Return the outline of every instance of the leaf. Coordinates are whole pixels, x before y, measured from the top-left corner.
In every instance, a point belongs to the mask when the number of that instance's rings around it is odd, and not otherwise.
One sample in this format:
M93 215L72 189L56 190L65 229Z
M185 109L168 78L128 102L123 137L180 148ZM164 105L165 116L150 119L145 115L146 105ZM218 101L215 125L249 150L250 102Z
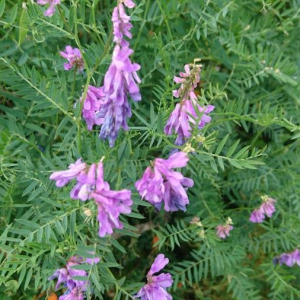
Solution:
M47 131L46 131L42 128L41 127L31 123L26 123L25 126L26 127L33 130L38 132L44 135L48 135Z
M88 277L84 276L73 276L71 277L73 280L84 281L88 281Z
M2 0L0 3L0 19L3 14L5 10L5 0Z
M40 227L41 226L36 223L35 222L23 219L16 219L16 223L17 222L20 224L33 229L39 229Z
M18 4L16 4L11 11L10 17L9 19L9 23L12 24L13 24L17 16L18 6Z
M157 124L157 131L160 133L164 133L164 121L162 112L160 112L158 113Z
M121 244L116 240L112 238L111 241L112 245L118 249L120 251L125 254L126 254L126 251L122 245L121 247Z
M217 173L218 173L218 169L214 159L211 159L210 162L212 169Z
M238 163L239 162L231 159L229 160L230 164L231 164L235 167L241 169L243 169L243 167Z
M78 265L74 265L70 267L73 269L78 270L83 270L88 271L90 270L92 266L89 264L82 264Z
M239 143L239 140L235 142L229 149L226 155L228 158L233 154L237 147Z
M221 152L229 136L229 134L227 134L222 140L218 146L216 151L215 154L219 155Z
M223 171L225 170L224 165L223 159L220 157L217 158L217 159L220 166Z
M31 279L32 279L33 270L34 269L30 268L26 275L26 279L24 285L24 290L26 290L29 284Z
M27 9L23 9L23 10L20 17L19 28L19 37L18 46L20 46L23 42L26 37L28 31L29 21L28 23L29 19Z
M63 117L65 118L61 121L56 130L54 139L56 139L60 134L63 129L65 129L67 122L68 124L69 118L67 117Z

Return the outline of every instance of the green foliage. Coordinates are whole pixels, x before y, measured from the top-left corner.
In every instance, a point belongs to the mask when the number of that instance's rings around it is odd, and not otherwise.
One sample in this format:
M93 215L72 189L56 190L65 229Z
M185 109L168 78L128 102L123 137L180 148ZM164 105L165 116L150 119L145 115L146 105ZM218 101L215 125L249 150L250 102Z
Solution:
M57 269L63 267L70 256L75 255L88 258L91 250L102 260L96 265L81 265L89 274L90 285L86 299L132 299L146 279L145 275L157 253L164 253L171 260L167 268L175 281L170 292L174 299L300 299L298 265L292 268L272 264L273 257L292 251L300 246L300 127L299 80L300 76L299 1L183 0L141 0L131 12L133 24L131 45L134 50L132 60L140 64L142 102L132 104L133 116L129 122L130 131L121 133L113 149L98 138L98 127L89 132L78 108L72 108L90 84L100 86L111 60L112 48L111 12L118 1L100 0L64 0L52 18L43 17L44 8L31 1L0 0L0 257L0 299L30 299L44 292L44 298L54 290L54 284L46 279ZM212 121L200 131L194 130L190 142L195 151L191 153L188 167L182 170L184 175L193 179L196 185L188 191L190 203L185 213L156 212L150 204L139 197L134 185L155 157L166 158L174 147L175 136L165 136L164 126L177 101L172 95L173 77L196 58L200 58L203 65L200 85L196 91L201 105L211 104L216 107L211 115ZM48 178L53 171L65 169L79 157L89 163L97 162L105 155L105 178L115 190L126 188L132 191L134 204L132 213L121 218L125 228L105 238L99 238L96 207L92 203L70 200L70 185L59 190ZM64 59L58 53L69 44L80 49L84 54L85 71L81 73L63 70ZM277 199L275 214L260 224L249 223L250 212L260 205L260 196L266 194ZM232 218L234 228L226 240L218 239L214 231L217 225L224 224L228 216ZM190 223L193 217L200 217L201 225Z

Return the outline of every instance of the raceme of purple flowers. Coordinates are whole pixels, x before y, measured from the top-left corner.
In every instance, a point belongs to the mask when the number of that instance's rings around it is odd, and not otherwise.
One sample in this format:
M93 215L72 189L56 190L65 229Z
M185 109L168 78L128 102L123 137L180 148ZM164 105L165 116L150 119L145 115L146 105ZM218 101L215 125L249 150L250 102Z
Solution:
M171 300L172 296L165 290L172 285L173 281L171 275L168 273L162 273L158 275L153 275L163 269L169 262L168 258L165 258L164 254L159 254L156 258L151 267L147 275L147 284L141 288L141 289L138 293L134 298L139 298L142 300Z
M105 95L103 99L104 103L96 114L96 118L103 118L104 120L100 132L99 137L104 140L108 140L111 147L113 147L119 131L121 127L125 130L128 130L127 119L131 117L131 109L128 100L129 94L133 101L140 101L141 97L138 85L141 81L136 72L140 69L140 65L130 62L130 55L134 52L129 47L129 43L124 37L131 38L132 36L130 32L132 25L130 22L130 18L125 11L124 5L130 8L134 7L136 5L131 1L122 1L115 8L112 15L114 41L116 44L113 53L111 64L104 78L103 91Z
M55 271L53 275L48 278L48 280L52 280L57 277L57 283L55 289L57 290L62 283L68 290L63 295L59 297L59 300L84 300L84 293L89 283L88 281L78 280L73 279L74 276L88 277L87 271L81 270L77 270L71 267L78 266L81 264L97 264L100 260L99 258L87 259L85 260L79 257L73 256L69 260L64 268L59 269Z
M266 215L270 218L275 211L276 210L274 205L276 201L276 200L267 196L262 196L261 198L263 202L260 207L252 212L249 220L254 223L262 223L265 218L265 214Z
M55 11L55 6L59 4L60 4L60 0L38 0L37 3L37 4L42 5L50 4L49 5L48 9L44 12L44 14L45 16L50 17L54 15Z
M163 202L165 211L177 211L178 209L184 211L186 210L186 205L190 203L186 192L188 188L193 186L194 183L192 179L184 177L180 172L172 170L174 168L181 168L186 166L189 159L187 153L181 152L173 153L167 160L161 158L157 158L153 161L152 166L146 169L141 179L134 184L139 192L140 196L155 206L156 209L160 210Z
M64 69L66 70L70 70L74 67L78 68L77 69L77 70L82 71L84 67L84 64L82 56L80 50L77 48L72 48L72 47L68 45L65 49L65 53L64 51L60 51L60 55L69 61L67 62L69 63L64 63Z
M142 82L136 72L140 69L140 65L131 62L130 56L134 52L129 47L129 43L124 37L132 38L130 31L133 25L130 22L130 18L125 11L124 5L131 8L136 5L130 0L126 0L120 2L114 10L112 16L114 40L116 44L113 52L111 65L105 75L103 86L99 88L91 86L89 86L86 97L80 101L84 101L82 112L83 117L86 121L89 130L92 130L94 125L101 125L99 137L104 140L108 140L111 147L113 147L116 139L121 128L125 130L129 130L126 120L132 116L131 109L128 99L129 95L133 101L141 101L141 96L138 83ZM69 69L76 65L81 57L74 55L78 58L73 60L71 55L77 53L76 48L71 50L68 45L65 52L60 53L69 60L69 64L65 64L65 69Z
M104 79L103 92L105 93L104 102L99 111L96 117L104 119L99 135L101 139L107 139L111 147L113 147L119 131L121 127L125 130L128 130L127 119L131 117L131 109L128 100L128 96L129 94L134 101L140 101L141 97L137 83L141 82L136 72L141 67L137 64L132 64L129 57L134 52L127 46L116 45L113 54L112 62L106 74Z
M297 249L290 253L282 253L278 258L277 256L274 260L274 263L279 263L280 265L284 264L290 267L291 267L296 264L299 266L300 266L300 253L298 249Z
M180 102L176 104L175 108L171 114L164 129L165 134L172 135L173 131L177 134L175 144L179 146L183 145L192 135L193 127L195 125L200 129L210 122L211 118L208 114L214 110L214 106L210 105L203 107L200 106L197 101L197 97L195 93L195 89L200 80L200 73L202 65L195 64L185 65L185 72L181 72L179 77L174 77L175 83L181 83L179 89L173 91L173 97L180 98Z
M85 201L89 199L94 199L98 209L99 232L99 236L103 237L107 234L112 234L114 228L123 229L123 224L119 221L120 214L127 214L131 213L131 206L133 203L131 199L131 191L126 189L119 191L115 191L111 190L109 184L104 180L103 167L102 161L96 164L89 166L78 159L75 163L70 165L68 170L55 172L49 178L56 181L56 186L60 187L64 186L74 179L77 181L70 194L72 199L80 199L81 201Z

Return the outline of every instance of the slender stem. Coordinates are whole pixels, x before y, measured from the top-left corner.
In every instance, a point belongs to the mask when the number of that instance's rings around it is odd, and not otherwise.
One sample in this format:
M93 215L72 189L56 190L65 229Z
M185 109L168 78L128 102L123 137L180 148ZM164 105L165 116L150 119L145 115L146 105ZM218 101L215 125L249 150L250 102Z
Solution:
M73 80L71 94L71 99L73 97L75 90L76 75L77 71L77 65L75 65L73 76Z
M161 5L161 4L160 0L156 0L156 1L163 16L163 18L166 24L168 33L170 39L172 40L173 38L170 26L169 27L169 23L166 15Z
M66 28L70 34L72 34L66 19L64 15L60 6L61 5L57 5L58 10L61 18L63 21Z

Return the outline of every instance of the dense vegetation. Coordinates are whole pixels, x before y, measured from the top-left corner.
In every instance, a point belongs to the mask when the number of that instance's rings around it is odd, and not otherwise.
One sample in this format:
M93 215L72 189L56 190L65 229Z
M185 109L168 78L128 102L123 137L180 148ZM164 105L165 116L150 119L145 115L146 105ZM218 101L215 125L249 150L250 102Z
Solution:
M126 10L132 20L131 60L141 66L138 74L142 81L139 85L142 98L140 102L130 101L133 116L128 120L129 131L120 130L113 147L99 137L99 126L94 126L92 131L87 130L79 99L87 95L89 85L100 87L111 62L114 47L111 17L118 0L81 0L61 1L52 17L44 16L46 8L32 1L0 0L0 295L0 299L47 299L54 291L58 297L64 293L64 288L55 291L56 282L47 280L56 270L64 267L71 256L87 258L94 252L100 263L82 266L90 283L85 294L88 299L133 299L146 280L146 275L157 255L162 252L170 261L164 269L172 275L173 283L168 291L174 299L252 299L300 299L299 267L276 263L281 253L289 253L300 247L300 101L300 40L300 0L283 1L199 0L135 0L136 6ZM130 214L120 215L125 229L114 229L114 234L99 238L97 210L93 201L74 200L69 197L73 182L59 189L49 177L53 172L63 170L80 158L89 165L99 162L103 156L104 179L113 190L130 189L133 202ZM179 171L195 183L187 192L190 202L185 211L170 212L156 209L138 193L135 183L156 158L167 159L175 148L186 151L188 145L190 149L188 164ZM199 130L195 127L187 144L175 145L176 134L165 135L164 128L178 100L171 92L179 87L172 78L184 70L184 65L193 63L202 63L201 79L195 90L200 106L214 105L214 109L209 115L212 120ZM259 223L249 222L251 212L260 206L263 194L276 200L276 212ZM84 59L83 72L76 67L68 71L63 68L66 61L60 54L67 45L78 48ZM226 239L219 238L215 228L229 219L233 219L233 228Z

